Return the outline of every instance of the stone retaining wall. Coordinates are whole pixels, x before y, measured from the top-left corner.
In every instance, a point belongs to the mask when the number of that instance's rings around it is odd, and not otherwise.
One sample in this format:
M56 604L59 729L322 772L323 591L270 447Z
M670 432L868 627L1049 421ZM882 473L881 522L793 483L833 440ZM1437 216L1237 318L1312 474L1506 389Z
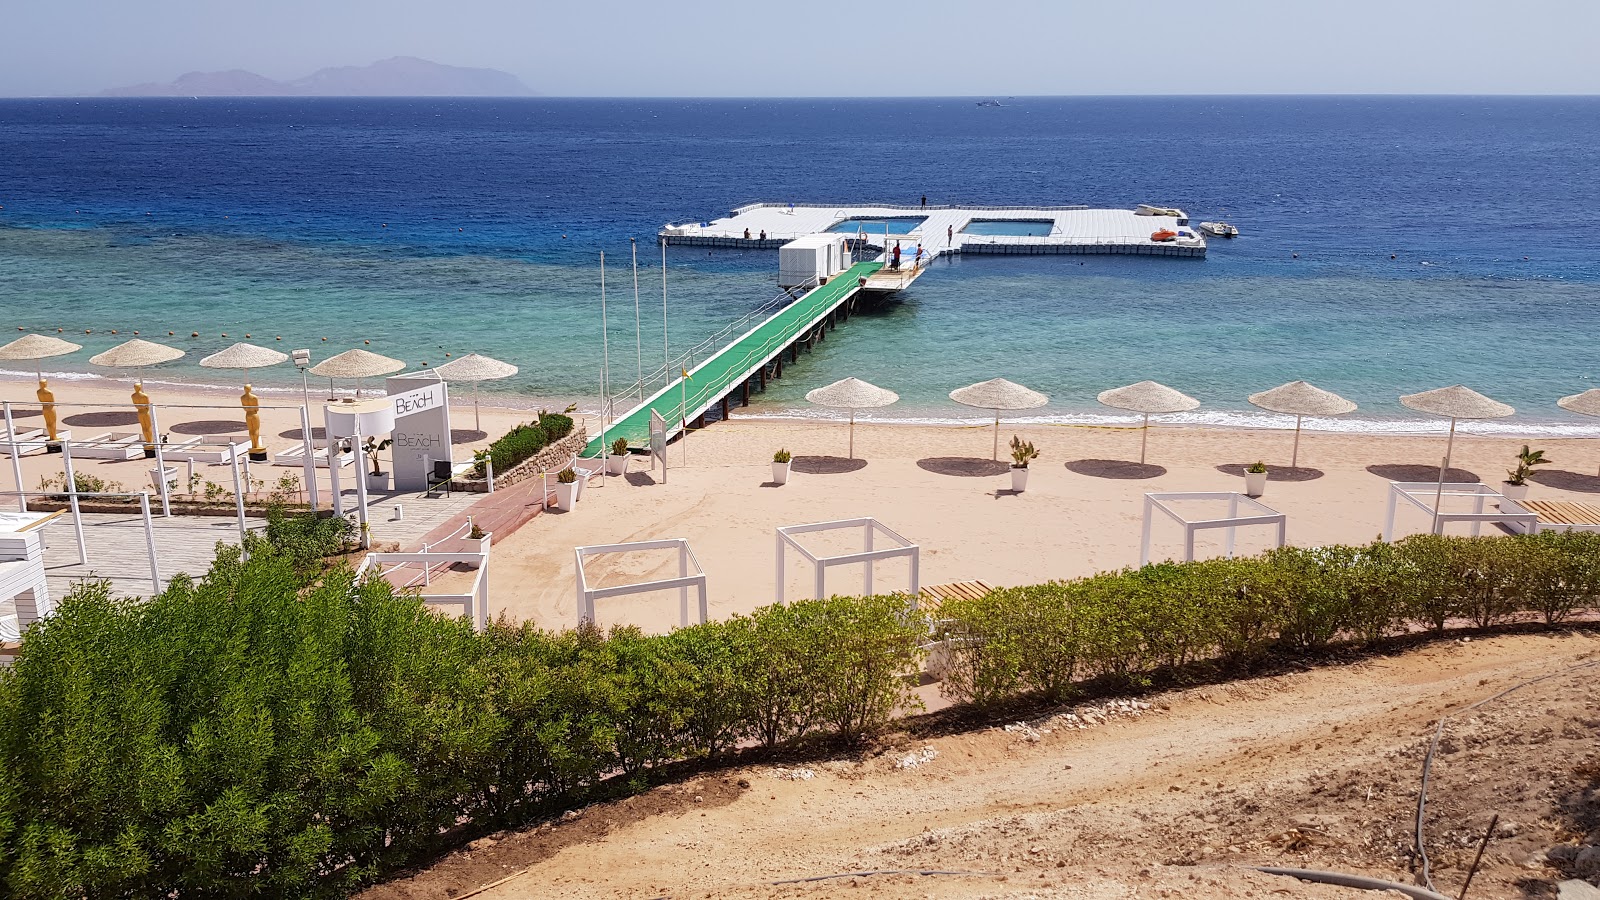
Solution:
M588 443L586 428L575 423L573 431L567 436L547 446L533 456L503 473L495 472L495 484L497 489L505 488L547 472L557 471L557 466L563 466ZM472 492L487 492L487 480L468 475L453 479L451 489Z

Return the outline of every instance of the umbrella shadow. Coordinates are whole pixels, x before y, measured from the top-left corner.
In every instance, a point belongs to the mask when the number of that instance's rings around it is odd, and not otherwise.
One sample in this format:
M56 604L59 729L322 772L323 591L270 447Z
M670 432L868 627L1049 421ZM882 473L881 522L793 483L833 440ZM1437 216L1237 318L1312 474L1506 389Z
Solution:
M1316 468L1302 467L1289 467L1268 464L1267 469L1269 480L1280 482L1305 482L1314 480L1324 477L1325 472ZM1247 464L1234 463L1216 466L1217 471L1230 475L1242 477L1246 472Z
M453 428L451 431L451 441L453 444L462 443L469 443L485 439L488 436L486 431L471 429L457 429Z
M297 428L288 430L279 433L279 437L286 439L299 440L304 440L304 434L302 429ZM311 430L311 438L315 441L326 441L326 432L324 428L314 426Z
M792 471L808 474L842 474L861 470L866 467L867 461L863 459L850 459L831 456L795 456L792 460Z
M170 430L175 433L201 436L244 433L247 429L243 422L220 420L197 420L189 422L184 422L171 426Z
M629 472L624 475L625 480L629 485L636 486L648 486L655 485L657 482L653 476L647 472Z
M1528 479L1540 485L1561 490L1586 493L1600 493L1600 477L1564 470L1536 470Z
M1167 469L1158 465L1119 460L1093 459L1072 460L1064 464L1068 470L1085 476L1121 480L1135 480L1155 478L1167 473Z
M78 427L105 427L137 424L138 420L137 413L130 410L81 413L63 418L63 423L69 426Z
M38 409L14 409L11 414L13 419L16 419L42 416L42 410Z
M1437 482L1440 477L1440 468L1436 465L1414 464L1374 464L1366 467L1368 472L1386 480L1402 482ZM1481 478L1475 473L1460 468L1451 468L1446 471L1444 481L1452 483L1474 483L1481 482Z
M986 477L1000 474L1008 470L1010 464L1000 461L963 457L935 457L918 460L916 464L919 468L936 474L957 477Z

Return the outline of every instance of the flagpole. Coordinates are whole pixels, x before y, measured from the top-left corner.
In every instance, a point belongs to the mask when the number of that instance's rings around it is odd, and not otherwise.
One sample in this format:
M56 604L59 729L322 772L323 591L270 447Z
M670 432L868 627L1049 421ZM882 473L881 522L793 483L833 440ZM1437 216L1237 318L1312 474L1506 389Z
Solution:
M600 416L601 422L601 456L603 461L609 451L606 438L608 405L609 371L608 325L607 321L606 304L605 255L601 250L600 256L601 307L602 323L603 367L601 382L602 403Z

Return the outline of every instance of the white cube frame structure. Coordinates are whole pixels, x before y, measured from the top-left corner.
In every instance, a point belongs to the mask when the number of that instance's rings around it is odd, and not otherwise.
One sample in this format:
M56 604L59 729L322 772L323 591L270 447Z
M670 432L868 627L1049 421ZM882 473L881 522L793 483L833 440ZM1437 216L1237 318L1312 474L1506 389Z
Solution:
M687 628L690 624L688 591L692 587L697 589L699 623L707 622L708 613L707 577L685 538L678 538L604 545L574 547L577 591L577 609L580 622L596 623L595 600L612 597L678 588L680 596L680 623ZM607 587L589 587L584 565L586 557L615 553L656 550L677 548L679 560L679 577Z
M1472 522L1472 534L1478 537L1484 522L1503 524L1515 531L1531 534L1538 529L1538 516L1511 502L1489 485L1481 483L1391 482L1383 536L1384 541L1393 540L1398 504L1402 500L1432 518L1431 533L1442 534L1445 525L1451 522ZM1454 497L1470 497L1473 501L1472 512L1443 512L1444 499ZM1485 507L1489 499L1498 502L1495 510L1486 512Z
M1140 566L1148 564L1150 555L1153 512L1158 511L1184 527L1185 562L1194 561L1195 534L1202 530L1226 528L1225 551L1228 558L1233 558L1236 529L1241 526L1275 525L1277 530L1275 547L1283 547L1286 541L1286 516L1244 494L1235 492L1165 492L1145 494L1144 514L1140 556ZM1192 520L1165 504L1170 501L1192 501L1226 501L1228 505L1227 515L1221 518ZM1241 515L1241 507L1251 510L1249 514Z
M488 586L489 554L486 541L482 552L438 552L427 549L412 553L376 552L367 554L356 574L357 581L370 577L386 577L400 589L417 589L425 605L460 606L463 615L472 619L474 629L480 633L486 630L489 617L489 591ZM468 590L458 593L440 593L429 590L433 568L451 566L459 562L476 571ZM415 566L417 574L404 580L390 577L401 570L408 570Z
M920 547L885 526L873 517L860 518L810 524L785 526L776 528L776 601L780 604L786 603L785 565L785 546L791 547L812 564L814 579L814 598L820 599L827 596L825 584L827 568L864 562L863 594L873 595L873 563L880 560L902 557L910 559L909 593L914 609L920 588ZM818 557L796 540L795 535L813 532L860 528L863 536L863 551L828 557ZM886 549L875 549L874 534L880 534L895 544Z

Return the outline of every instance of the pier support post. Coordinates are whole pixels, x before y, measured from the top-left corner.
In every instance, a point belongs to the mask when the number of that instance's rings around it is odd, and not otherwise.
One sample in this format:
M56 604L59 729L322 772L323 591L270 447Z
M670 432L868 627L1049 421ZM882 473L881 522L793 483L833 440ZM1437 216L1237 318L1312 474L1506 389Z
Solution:
M720 402L721 419L726 422L730 417L730 408L729 397L725 395Z
M741 400L742 406L748 407L750 403L750 384L749 379L745 379L741 384Z
M767 386L767 370L766 365L763 365L759 371L759 386L761 391L764 392ZM779 364L781 367L781 360Z
M706 423L704 413L701 413L694 421L694 427L697 429L703 429L706 427Z
M781 350L777 358L773 378L781 378L783 366L783 358Z

